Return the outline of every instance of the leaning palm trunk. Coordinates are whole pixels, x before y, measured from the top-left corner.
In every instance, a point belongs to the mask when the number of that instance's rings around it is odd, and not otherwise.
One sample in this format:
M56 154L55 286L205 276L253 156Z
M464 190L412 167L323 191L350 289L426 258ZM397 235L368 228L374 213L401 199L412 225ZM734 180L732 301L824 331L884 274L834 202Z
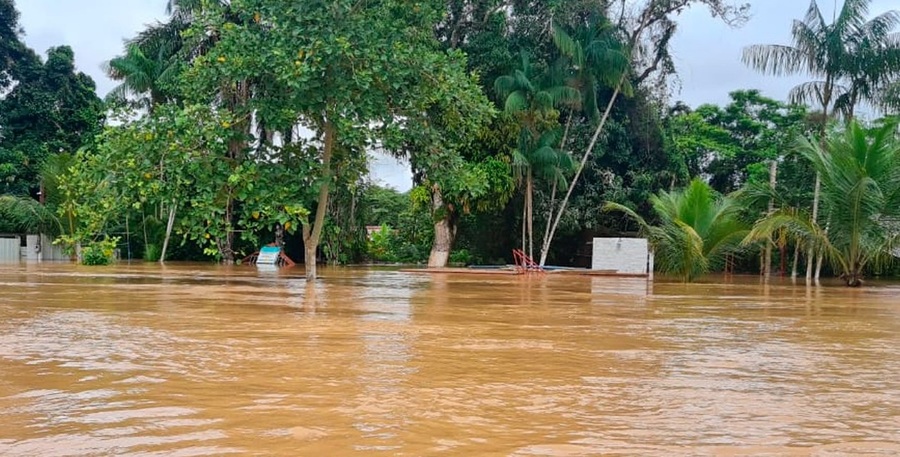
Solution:
M168 222L167 220L166 232L160 256L159 262L164 264L166 257L167 249L169 242L174 223L177 205L174 201L169 209Z
M529 257L533 259L533 176L531 168L529 168L526 186L526 220L527 224L528 252Z
M544 266L548 255L550 234L551 227L553 220L559 178L558 176L553 179L547 220L545 226L545 232L542 240L540 265ZM561 142L560 143L560 150L564 152L571 123L573 113L570 111L566 124Z

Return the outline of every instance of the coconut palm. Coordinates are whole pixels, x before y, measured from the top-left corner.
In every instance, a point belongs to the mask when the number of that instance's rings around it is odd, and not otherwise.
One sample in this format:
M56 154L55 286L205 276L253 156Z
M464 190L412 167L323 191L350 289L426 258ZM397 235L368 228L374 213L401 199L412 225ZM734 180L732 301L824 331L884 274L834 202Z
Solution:
M631 209L620 204L608 202L603 207L604 211L620 211L639 224L642 234L647 237L655 255L655 262L661 272L675 275L685 282L689 282L706 273L723 265L727 256L738 252L741 240L747 233L746 227L737 217L741 208L735 199L729 196L717 196L708 183L695 178L685 189L671 192L663 191L650 199L654 214L659 220L658 225L652 225Z
M744 63L761 72L778 76L789 75L806 75L817 79L795 86L788 95L792 103L818 105L826 116L833 114L834 106L842 95L858 102L869 96L873 96L871 89L878 86L882 78L897 71L896 50L898 44L893 32L900 22L900 12L889 11L867 21L871 0L846 0L831 25L827 23L815 0L810 5L803 20L795 20L792 27L792 45L753 45L744 49L743 56Z
M756 70L773 75L807 75L817 79L799 85L792 89L789 95L791 103L818 105L823 113L820 134L824 137L825 125L829 117L839 106L847 114L852 115L854 106L861 100L874 97L876 89L881 83L878 79L894 65L893 59L872 59L872 55L897 44L892 32L900 21L900 15L895 11L890 11L866 21L871 0L846 0L832 23L827 23L815 0L812 0L803 20L795 20L792 27L792 45L754 45L744 49L743 61ZM812 213L813 223L818 219L820 193L820 178L816 177ZM812 252L807 265L807 281L812 277Z
M797 212L779 211L757 222L746 240L765 238L776 230L786 229L797 238L811 240L819 246L849 287L861 285L866 266L890 260L892 252L900 241L900 140L896 138L897 124L888 124L868 133L858 122L852 121L844 132L824 141L824 147L818 142L802 139L799 146L800 153L810 161L821 176L823 207L827 208L827 231Z
M525 196L524 221L526 234L523 238L523 251L527 249L528 254L533 257L533 195L535 167L556 167L560 162L559 151L554 144L548 144L547 134L558 126L558 112L556 108L562 105L574 105L580 102L581 96L577 90L564 84L558 68L552 68L542 73L532 62L529 55L523 51L520 55L520 66L510 74L499 77L495 82L495 90L504 101L504 111L518 119L520 126L520 132L514 162L525 185ZM538 170L540 175L557 174L552 171Z

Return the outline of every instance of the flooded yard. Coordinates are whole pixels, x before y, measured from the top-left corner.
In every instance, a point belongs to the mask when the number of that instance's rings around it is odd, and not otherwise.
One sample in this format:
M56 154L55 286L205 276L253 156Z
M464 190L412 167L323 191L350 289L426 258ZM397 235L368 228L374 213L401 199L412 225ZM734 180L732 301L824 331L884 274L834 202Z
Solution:
M49 263L0 265L0 456L216 456L220 455L401 456L445 455L476 456L650 455L655 456L877 456L900 455L900 286L878 283L862 289L760 283L755 277L691 285L616 278L417 275L376 269L325 269L316 284L305 283L302 267L277 272L203 265L124 265L96 268Z

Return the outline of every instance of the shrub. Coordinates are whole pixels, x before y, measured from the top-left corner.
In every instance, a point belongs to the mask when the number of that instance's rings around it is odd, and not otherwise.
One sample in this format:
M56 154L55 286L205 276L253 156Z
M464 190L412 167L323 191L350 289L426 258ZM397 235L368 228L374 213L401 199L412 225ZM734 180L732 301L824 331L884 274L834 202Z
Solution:
M107 237L100 241L93 242L84 246L81 251L82 264L90 266L107 265L112 261L114 251L119 239L116 237L111 238Z
M395 252L396 240L396 236L393 229L384 223L379 231L372 233L367 244L367 251L370 258L375 261L388 262L397 262L397 253Z

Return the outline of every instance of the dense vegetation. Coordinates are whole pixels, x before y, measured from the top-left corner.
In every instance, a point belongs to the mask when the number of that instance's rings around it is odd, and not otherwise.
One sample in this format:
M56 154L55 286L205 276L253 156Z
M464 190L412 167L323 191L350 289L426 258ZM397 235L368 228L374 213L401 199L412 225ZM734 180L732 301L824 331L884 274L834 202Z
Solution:
M643 232L655 248L660 269L687 281L727 266L770 275L806 266L808 279L827 266L855 286L865 274L885 272L900 233L896 115L900 110L900 14L892 11L870 19L867 0L847 1L829 24L813 0L804 19L795 21L791 45L753 45L742 56L749 66L771 75L801 74L815 79L794 89L787 101L772 100L755 90L735 90L727 106L672 104L669 83L675 72L669 49L681 11L704 7L714 19L738 27L748 18L749 6L722 0L644 0L605 2L577 0L377 0L368 2L255 0L225 1L169 0L168 19L139 33L104 68L120 85L101 102L89 77L75 72L71 48L53 47L44 60L23 44L13 0L0 0L0 195L0 232L41 230L52 233L87 262L103 263L114 247L123 245L149 260L212 258L231 264L269 241L285 247L314 279L316 259L338 264L365 261L448 263L505 263L515 247L544 263L584 265L584 245L592 236ZM374 184L366 177L370 150L401 157L412 167L415 188L404 194ZM859 123L860 109L884 118Z

